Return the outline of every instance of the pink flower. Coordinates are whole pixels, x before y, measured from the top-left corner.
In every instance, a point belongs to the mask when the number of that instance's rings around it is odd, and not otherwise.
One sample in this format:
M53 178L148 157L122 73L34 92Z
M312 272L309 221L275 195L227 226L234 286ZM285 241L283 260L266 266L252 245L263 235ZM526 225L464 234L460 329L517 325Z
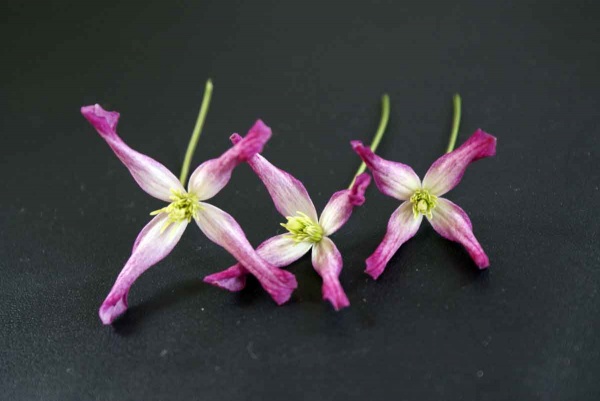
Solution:
M271 129L258 120L245 138L218 158L206 161L193 172L186 191L179 180L164 166L153 159L128 147L117 134L116 129L120 113L104 111L99 105L82 107L81 112L113 150L116 155L129 170L134 179L143 190L154 197L169 203L166 207L151 213L154 217L142 230L135 241L131 255L99 310L100 318L104 324L110 324L127 309L127 297L130 287L143 272L166 257L177 244L189 222L193 219L208 238L224 248L253 273L277 303L281 304L288 300L297 285L295 278L291 273L279 269L261 259L251 246L241 228L231 215L205 202L218 193L228 182L234 167L261 151L271 135Z
M473 233L471 223L467 215L460 207L448 200L440 197L458 185L468 165L479 159L495 155L496 149L496 138L478 129L461 147L444 155L434 162L426 174L422 183L412 168L404 164L386 160L376 155L359 141L353 141L352 146L372 172L375 183L381 192L404 202L400 206L392 215L388 223L387 232L383 240L376 250L366 261L366 273L377 279L400 246L415 235L425 215L435 230L445 238L461 243L466 249L478 267L483 269L489 266L489 260Z
M319 218L312 201L302 183L290 174L276 167L258 153L247 161L265 185L273 200L276 208L287 219L287 223L280 224L290 232L270 238L262 243L256 250L260 257L272 264L279 267L287 266L300 258L312 248L312 265L323 280L322 292L323 298L329 300L335 309L338 310L349 305L349 301L339 281L339 277L342 267L342 256L329 237L345 224L350 217L354 206L360 206L365 202L364 193L370 182L369 174L360 174L351 188L334 193ZM243 262L232 266L226 270L206 277L203 281L231 291L238 291L245 287L247 272L254 274ZM242 138L235 133L231 138L234 144L239 144Z

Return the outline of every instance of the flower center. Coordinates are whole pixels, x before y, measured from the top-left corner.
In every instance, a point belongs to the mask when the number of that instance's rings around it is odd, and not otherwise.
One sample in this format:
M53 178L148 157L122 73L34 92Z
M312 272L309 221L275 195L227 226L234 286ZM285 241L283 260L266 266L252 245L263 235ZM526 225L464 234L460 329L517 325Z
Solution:
M289 236L296 242L309 241L307 242L318 243L323 237L323 229L319 224L311 219L305 214L301 212L298 212L294 217L286 216L287 223L282 223L280 224L290 232Z
M150 215L157 215L161 213L168 213L168 219L165 225L162 229L163 232L170 224L186 220L189 222L196 216L201 207L199 203L198 198L195 194L188 193L175 190L171 190L172 194L170 198L172 202L168 206L150 213Z
M423 189L419 189L410 197L410 201L412 204L413 214L416 219L420 214L425 215L430 218L432 217L432 210L436 207L437 203L437 196L430 194L428 190Z

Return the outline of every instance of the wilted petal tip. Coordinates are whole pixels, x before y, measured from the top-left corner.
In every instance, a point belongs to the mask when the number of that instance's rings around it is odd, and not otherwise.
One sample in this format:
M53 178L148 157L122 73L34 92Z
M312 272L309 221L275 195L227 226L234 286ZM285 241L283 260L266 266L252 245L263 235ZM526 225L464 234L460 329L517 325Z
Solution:
M206 283L217 287L223 289L233 292L237 292L245 288L246 282L246 275L242 271L241 273L236 269L235 271L231 271L231 269L227 269L227 270L207 276L202 281Z
M232 136L231 141L238 140L237 145L239 148L238 158L242 161L246 161L258 153L262 152L264 146L271 136L271 129L260 120L258 120L250 130L246 137L240 140Z
M234 145L241 141L243 139L238 133L234 133L230 136L230 140Z
M116 130L120 115L118 112L105 110L98 104L85 106L80 108L81 113L88 121L91 125L95 127L102 136L108 136Z
M332 278L330 279L324 279L322 287L322 291L323 299L329 301L332 305L335 310L338 311L350 305L350 303L344 291L337 278Z
M263 288L269 293L274 301L279 305L286 303L290 298L293 292L297 287L297 281L294 275L289 272L284 270L278 269L275 274L279 282L277 286L267 286L263 284Z
M107 299L102 305L99 310L99 316L104 325L110 325L114 320L125 312L128 308L127 304L126 295L115 299Z
M355 206L361 206L365 201L365 194L366 190L370 184L371 180L370 174L363 173L357 176L355 181L351 189L350 198L350 202Z
M487 146L483 148L479 156L479 158L495 156L496 154L496 148L497 138L493 136L479 128L474 134L473 137L477 137L486 142Z
M486 256L488 255L483 254L475 260L476 265L477 265L480 270L484 270L488 268L490 265L489 258Z
M364 148L362 141L358 140L352 140L350 143L353 149L358 152L358 150Z
M375 280L377 280L383 272L385 268L385 266L382 268L379 263L374 263L374 262L367 259L365 273Z

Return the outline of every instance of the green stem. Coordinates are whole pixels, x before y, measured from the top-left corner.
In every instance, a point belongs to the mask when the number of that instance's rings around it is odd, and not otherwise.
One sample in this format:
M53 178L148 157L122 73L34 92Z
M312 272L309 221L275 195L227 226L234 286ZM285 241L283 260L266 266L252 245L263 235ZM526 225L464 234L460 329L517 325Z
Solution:
M204 95L197 120L189 143L187 149L181 171L180 178L181 183L185 186L186 181L189 173L189 169L195 149L201 133L206 117L209 108L213 87L212 81L209 79L206 83Z
M390 106L390 100L389 95L385 94L382 97L382 109L380 122L376 133L371 143L370 147L371 151L375 152L384 134L389 120ZM349 187L349 190L353 186L357 176L363 173L366 169L366 165L363 161L360 166L353 179Z
M452 129L448 146L446 152L447 153L451 152L454 149L457 137L460 123L461 115L461 98L459 94L455 94L453 98L454 112L452 127Z

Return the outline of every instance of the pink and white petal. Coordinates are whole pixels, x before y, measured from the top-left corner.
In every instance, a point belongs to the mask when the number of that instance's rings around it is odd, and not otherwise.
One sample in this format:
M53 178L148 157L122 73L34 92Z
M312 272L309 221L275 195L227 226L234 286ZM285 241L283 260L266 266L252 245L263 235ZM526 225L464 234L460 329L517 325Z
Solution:
M371 179L367 173L363 173L357 177L352 187L348 190L344 190L334 193L325 207L320 217L319 222L324 231L325 236L331 235L344 225L350 217L354 207L362 205L365 201L364 195L366 190L370 183Z
M278 268L260 258L256 251L252 248L239 224L230 215L218 208L209 204L200 202L201 208L195 219L199 227L210 240L223 247L251 273L257 278L263 287L279 305L285 303L290 297L297 285L294 275Z
M128 305L127 298L129 289L141 274L167 256L179 241L187 225L187 221L172 223L163 231L164 224L168 221L168 214L162 213L155 217L145 226L136 239L131 255L115 282L110 292L100 308L99 313L100 318L105 325L110 324L120 315L126 311Z
M314 268L321 277L323 281L322 290L323 299L328 300L333 306L336 311L341 309L350 305L349 301L339 281L339 276L341 272L343 265L342 257L339 251L333 242L328 237L324 237L321 241L313 246L312 255L312 263Z
M282 267L287 266L299 259L308 252L313 243L301 242L297 243L286 234L281 234L265 241L255 250L262 259L276 267ZM225 270L208 276L204 278L204 282L233 292L239 291L245 287L246 280L246 276L249 272L244 268L242 264L238 263Z
M433 195L440 196L448 192L456 186L461 180L468 165L473 162L482 158L487 157L494 156L496 152L496 138L478 129L465 143L455 150L442 156L433 163L426 174L423 181L423 188L429 190Z
M206 283L231 292L238 292L245 288L246 284L246 278L249 273L240 263L236 263L227 269L207 276L202 280Z
M389 261L402 245L416 234L422 221L422 215L419 214L415 219L412 209L412 205L408 200L400 205L391 216L388 223L387 230L383 240L375 251L366 261L366 273L370 275L373 279L377 279L383 272L386 266Z
M442 198L438 198L438 203L432 212L432 218L428 219L435 230L442 236L452 241L458 242L463 245L475 263L481 269L486 269L489 265L489 260L481 246L473 234L471 220L461 207L446 199Z
M150 195L164 201L170 202L171 190L185 192L183 187L175 175L174 175L164 166L155 160L132 149L121 140L116 131L119 118L119 113L106 111L97 104L90 106L81 107L81 113L85 117L112 149L115 154L128 169L135 180L142 189Z
M279 267L284 267L289 265L298 260L309 251L313 244L307 241L297 242L292 239L289 234L280 234L269 239L260 244L256 251L261 258L273 265Z
M359 141L352 141L351 143L353 148L371 171L376 185L383 194L393 197L399 200L407 200L416 190L421 188L421 182L418 176L410 166L400 163L387 160L375 155L370 148L366 147Z
M302 183L290 174L276 167L259 154L258 154L248 160L248 163L264 184L272 199L276 208L284 217L293 216L298 212L304 213L314 221L318 219L317 212L307 191ZM231 136L231 142L236 143L242 139L239 135L235 134Z
M188 185L189 191L197 195L200 200L206 200L211 198L217 194L230 180L233 169L239 164L248 160L261 151L271 136L271 129L259 119L250 130L244 139L237 143L218 158L209 160L200 165L192 174Z

